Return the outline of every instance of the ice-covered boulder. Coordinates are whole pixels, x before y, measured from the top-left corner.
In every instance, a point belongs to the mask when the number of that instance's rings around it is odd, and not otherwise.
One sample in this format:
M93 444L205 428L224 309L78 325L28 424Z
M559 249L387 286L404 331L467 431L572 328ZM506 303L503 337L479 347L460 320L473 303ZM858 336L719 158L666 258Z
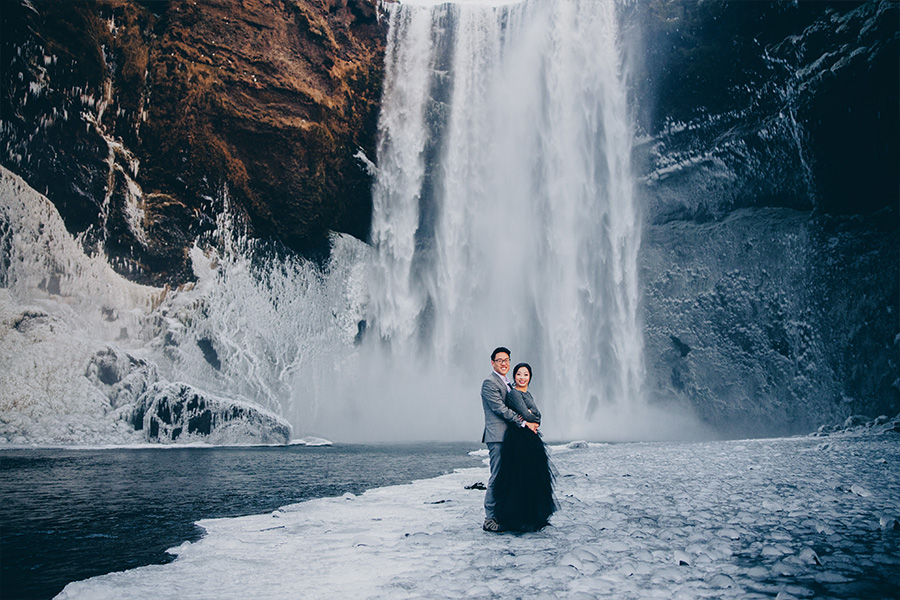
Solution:
M185 442L198 441L214 444L287 444L291 438L291 427L289 423L277 415L244 401L219 398L181 382L170 383L158 382L149 388L139 399L130 420L136 429L142 430L147 441L172 442Z
M155 364L108 346L94 354L87 367L85 375L94 386L102 390L109 399L113 409L135 404L151 385L159 380L158 370Z

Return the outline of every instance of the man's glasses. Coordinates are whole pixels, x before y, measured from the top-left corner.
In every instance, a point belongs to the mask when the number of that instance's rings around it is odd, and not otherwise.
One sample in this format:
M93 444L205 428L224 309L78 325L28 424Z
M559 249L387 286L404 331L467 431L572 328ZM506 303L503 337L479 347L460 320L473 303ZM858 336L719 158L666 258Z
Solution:
M497 359L492 362L494 362L500 364L510 364L510 359L508 358L504 359Z

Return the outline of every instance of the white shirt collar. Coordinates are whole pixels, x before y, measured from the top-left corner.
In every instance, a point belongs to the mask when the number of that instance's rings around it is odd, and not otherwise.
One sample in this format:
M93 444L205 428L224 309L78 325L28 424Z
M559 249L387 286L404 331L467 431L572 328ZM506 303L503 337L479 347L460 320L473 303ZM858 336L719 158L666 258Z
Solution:
M499 378L506 384L507 388L511 388L511 384L508 378L495 370L492 370L493 374L497 376Z

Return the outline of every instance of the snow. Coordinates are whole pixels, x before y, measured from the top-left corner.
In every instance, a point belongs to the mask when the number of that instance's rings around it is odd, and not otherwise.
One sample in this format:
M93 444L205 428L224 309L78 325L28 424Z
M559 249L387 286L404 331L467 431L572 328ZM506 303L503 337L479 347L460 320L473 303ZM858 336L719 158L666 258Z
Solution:
M70 583L57 598L272 598L694 598L810 598L881 597L897 595L900 537L896 524L900 509L900 452L895 419L875 429L818 437L691 443L572 444L553 447L552 459L558 470L557 493L561 507L543 532L524 534L492 534L481 531L483 491L465 488L488 477L487 467L463 469L438 478L287 506L268 514L201 521L206 537L173 549L176 561Z
M76 446L133 445L148 441L244 445L288 442L292 424L270 407L262 406L225 380L219 391L209 390L208 381L172 367L172 360L191 350L202 353L184 323L194 321L194 310L209 312L209 307L193 308L217 281L208 263L199 272L200 282L175 290L138 285L119 276L100 254L88 257L66 228L54 205L13 173L0 166L0 247L9 260L0 261L0 446ZM194 262L200 262L201 251L194 249ZM224 374L207 366L218 378ZM247 379L248 367L239 371Z
M333 442L329 440L322 438L311 436L307 436L302 438L292 439L288 444L292 446L296 445L312 447L329 446L333 446Z

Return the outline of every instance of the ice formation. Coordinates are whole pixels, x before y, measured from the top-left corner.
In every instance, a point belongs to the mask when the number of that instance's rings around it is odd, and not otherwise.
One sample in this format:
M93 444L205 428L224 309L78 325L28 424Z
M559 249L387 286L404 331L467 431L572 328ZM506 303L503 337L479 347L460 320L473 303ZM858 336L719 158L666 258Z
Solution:
M4 256L0 272L0 444L89 445L204 441L217 444L286 443L291 439L291 425L283 418L238 396L225 397L165 377L158 365L159 356L172 349L170 328L179 326L177 319L165 321L158 307L175 307L190 294L134 284L119 277L101 257L89 257L66 230L54 206L15 175L4 169L0 173L0 243Z

